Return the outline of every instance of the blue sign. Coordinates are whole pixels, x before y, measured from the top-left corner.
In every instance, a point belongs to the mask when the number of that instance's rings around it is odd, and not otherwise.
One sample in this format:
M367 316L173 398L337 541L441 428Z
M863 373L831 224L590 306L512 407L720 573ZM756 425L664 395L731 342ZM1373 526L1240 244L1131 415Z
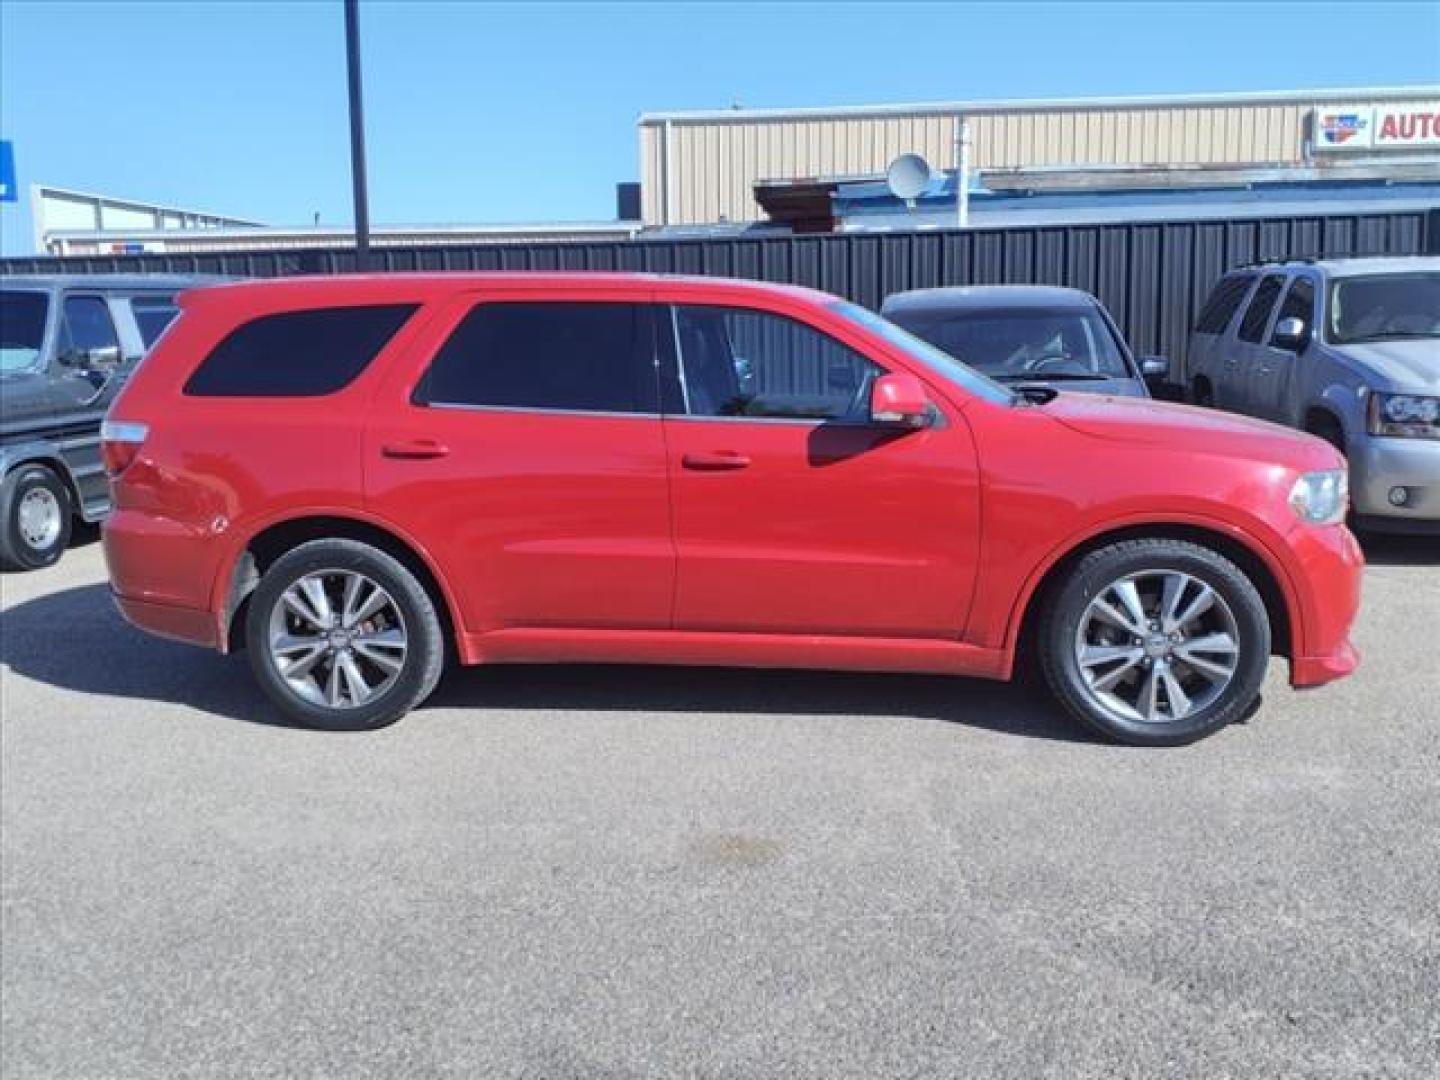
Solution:
M16 202L18 198L13 150L13 145L10 141L0 140L0 202Z

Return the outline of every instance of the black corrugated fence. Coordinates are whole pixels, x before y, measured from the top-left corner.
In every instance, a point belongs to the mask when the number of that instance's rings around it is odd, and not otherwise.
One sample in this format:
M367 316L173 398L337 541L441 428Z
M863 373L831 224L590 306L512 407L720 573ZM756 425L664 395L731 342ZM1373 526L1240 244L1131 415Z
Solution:
M1394 213L1026 227L860 234L748 237L394 247L372 249L371 258L379 271L635 271L728 276L807 285L877 308L889 292L951 284L1057 284L1084 289L1098 296L1116 318L1137 353L1168 355L1183 363L1188 331L1211 286L1223 272L1240 264L1297 257L1440 253L1440 209ZM0 273L202 272L257 277L354 271L353 249L285 250L228 253L11 258L0 261Z

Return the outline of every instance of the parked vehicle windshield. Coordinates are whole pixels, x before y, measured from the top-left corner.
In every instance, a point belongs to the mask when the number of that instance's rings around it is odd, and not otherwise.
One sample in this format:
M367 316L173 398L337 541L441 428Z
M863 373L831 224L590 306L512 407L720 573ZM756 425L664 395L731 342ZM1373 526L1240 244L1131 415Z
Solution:
M845 301L839 301L832 305L833 310L879 336L939 376L958 385L966 391L997 404L1008 404L1015 398L1010 391L938 348L887 319L867 309Z
M998 381L1123 379L1132 377L1111 330L1097 311L1071 308L1048 309L1028 307L940 316L914 329L920 336L971 367Z
M0 373L16 372L32 367L40 355L43 344L49 298L43 293L4 289L0 294Z
M1336 280L1331 287L1327 339L1334 344L1360 343L1383 340L1440 338L1440 273L1429 272L1348 277Z

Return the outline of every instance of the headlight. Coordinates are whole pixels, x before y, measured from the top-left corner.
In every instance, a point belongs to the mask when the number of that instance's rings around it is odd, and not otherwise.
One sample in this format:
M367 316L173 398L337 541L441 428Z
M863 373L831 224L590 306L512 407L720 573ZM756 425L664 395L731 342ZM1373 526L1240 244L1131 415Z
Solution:
M1301 519L1313 524L1335 524L1343 521L1348 507L1348 472L1344 469L1305 473L1299 477L1292 488L1289 498L1290 505Z
M1372 435L1440 439L1440 398L1423 396L1375 392L1371 396L1369 415L1369 430Z

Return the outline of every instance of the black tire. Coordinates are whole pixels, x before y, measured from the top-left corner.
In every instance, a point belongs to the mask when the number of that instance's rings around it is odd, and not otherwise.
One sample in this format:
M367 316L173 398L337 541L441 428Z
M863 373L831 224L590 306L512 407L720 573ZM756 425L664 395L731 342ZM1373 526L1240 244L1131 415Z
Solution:
M442 672L445 653L443 626L431 597L409 569L387 553L368 545L347 539L321 539L298 546L268 566L250 600L245 627L247 650L255 677L268 696L289 719L304 726L337 731L371 730L394 723L432 694ZM310 574L348 572L362 575L388 593L399 613L406 644L399 671L372 701L340 707L305 700L281 673L270 647L271 620L287 589Z
M1175 746L1193 742L1251 714L1259 696L1271 649L1271 630L1265 604L1254 584L1240 568L1219 553L1198 544L1166 538L1145 538L1118 542L1085 555L1047 599L1040 624L1038 650L1043 671L1054 696L1079 721L1107 738L1138 746ZM1077 654L1083 619L1092 602L1112 585L1134 575L1154 575L1176 571L1213 589L1225 606L1211 605L1217 619L1223 610L1232 620L1237 643L1235 666L1228 683L1217 692L1181 660L1171 671L1215 694L1214 699L1183 716L1152 722L1124 716L1106 705L1083 672ZM1125 676L1126 680L1144 680L1152 663L1159 670L1161 660L1151 659L1147 650L1166 648L1159 634L1144 637L1145 667ZM1176 659L1167 652L1166 663L1175 665Z
M1192 387L1191 400L1197 406L1208 408L1215 408L1215 403L1213 391L1208 380L1202 378L1196 380Z
M69 543L73 524L73 506L67 486L49 467L37 464L22 464L8 474L0 485L0 568L15 571L37 570L52 565L59 560ZM33 499L41 492L48 493L58 511L58 527L53 537L42 543L35 542L22 527L21 511L27 496Z

